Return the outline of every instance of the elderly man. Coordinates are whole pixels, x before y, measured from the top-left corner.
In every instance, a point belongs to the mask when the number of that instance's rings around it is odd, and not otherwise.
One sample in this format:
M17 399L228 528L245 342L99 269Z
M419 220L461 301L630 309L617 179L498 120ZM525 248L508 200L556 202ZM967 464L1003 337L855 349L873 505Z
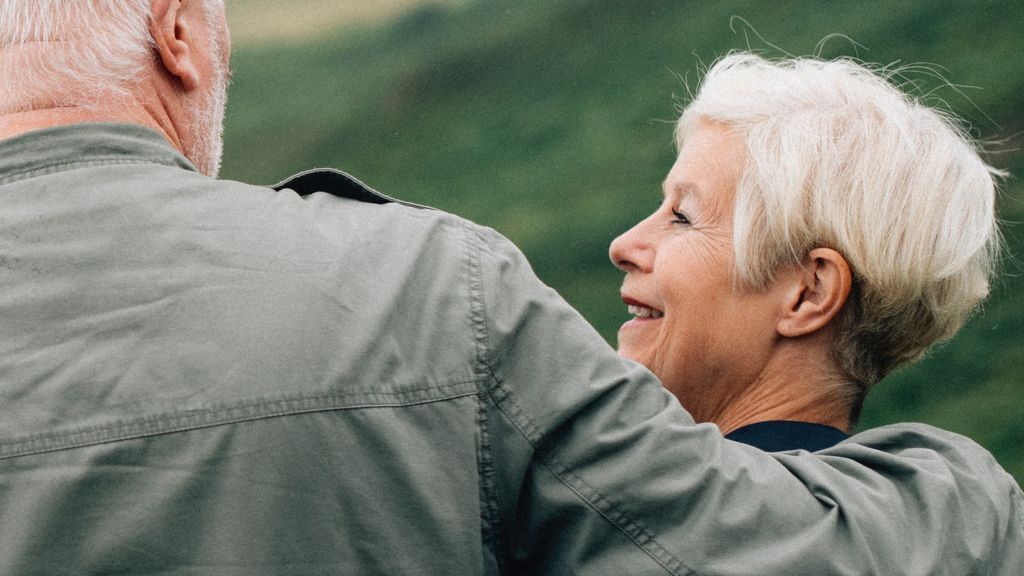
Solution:
M963 438L926 427L906 426L857 435L820 456L804 453L772 455L726 441L713 425L697 425L646 369L619 357L561 300L534 277L520 254L496 233L443 213L391 201L338 171L301 173L275 190L216 180L229 44L222 3L216 0L0 0L0 519L0 565L4 574L698 574L850 574L879 573L1020 574L1023 549L1021 492L985 451Z

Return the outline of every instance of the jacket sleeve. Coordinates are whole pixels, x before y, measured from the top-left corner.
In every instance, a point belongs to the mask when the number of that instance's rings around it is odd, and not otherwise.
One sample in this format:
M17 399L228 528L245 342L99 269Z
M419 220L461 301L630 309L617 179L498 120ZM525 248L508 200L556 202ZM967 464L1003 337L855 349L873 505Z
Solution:
M500 562L510 574L1022 574L1021 495L1018 487L984 450L962 437L917 424L867 432L822 453L769 454L725 440L714 425L697 424L645 368L619 357L571 307L536 279L518 250L490 230L473 228L476 274L475 291L481 371L486 374L487 407L484 460L491 537L502 544Z

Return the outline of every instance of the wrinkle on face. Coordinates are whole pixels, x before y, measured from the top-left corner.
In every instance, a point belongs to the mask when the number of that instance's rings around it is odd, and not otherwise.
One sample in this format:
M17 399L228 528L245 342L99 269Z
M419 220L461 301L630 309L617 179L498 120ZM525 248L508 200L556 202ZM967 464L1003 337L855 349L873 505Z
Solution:
M659 320L628 321L619 332L619 352L648 366L699 421L709 421L760 377L774 334L773 300L764 292L739 289L734 280L734 260L732 238L735 191L747 159L742 139L720 126L708 124L696 129L684 144L663 185L664 200L657 211L612 243L611 258L626 274L622 296L656 307L665 313ZM688 221L681 224L674 212L682 213Z

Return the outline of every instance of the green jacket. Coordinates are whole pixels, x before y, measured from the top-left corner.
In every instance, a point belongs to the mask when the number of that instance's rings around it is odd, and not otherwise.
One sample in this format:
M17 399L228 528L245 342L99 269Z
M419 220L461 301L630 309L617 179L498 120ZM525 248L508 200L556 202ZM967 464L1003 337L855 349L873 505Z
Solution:
M1024 570L1021 490L984 450L965 438L918 424L868 431L821 453L768 454L723 439L715 426L697 425L646 369L618 357L573 309L535 278L521 254L497 233L440 211L391 202L338 171L301 174L280 191L202 177L155 133L126 125L79 125L0 141L0 574L300 575L305 574L1002 574L1020 576Z

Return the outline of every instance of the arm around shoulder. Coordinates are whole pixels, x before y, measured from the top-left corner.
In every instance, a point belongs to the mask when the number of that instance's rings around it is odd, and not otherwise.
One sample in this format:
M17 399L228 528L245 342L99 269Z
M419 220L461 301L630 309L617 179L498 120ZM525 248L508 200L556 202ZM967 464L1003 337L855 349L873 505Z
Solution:
M821 454L770 454L725 440L714 425L697 424L645 368L619 357L569 305L537 279L519 251L491 230L470 227L474 274L472 290L485 409L486 504L493 542L502 542L498 561L515 573L768 574L794 573L1019 574L1022 535L1020 490L980 447L961 437L920 425L865 432Z

